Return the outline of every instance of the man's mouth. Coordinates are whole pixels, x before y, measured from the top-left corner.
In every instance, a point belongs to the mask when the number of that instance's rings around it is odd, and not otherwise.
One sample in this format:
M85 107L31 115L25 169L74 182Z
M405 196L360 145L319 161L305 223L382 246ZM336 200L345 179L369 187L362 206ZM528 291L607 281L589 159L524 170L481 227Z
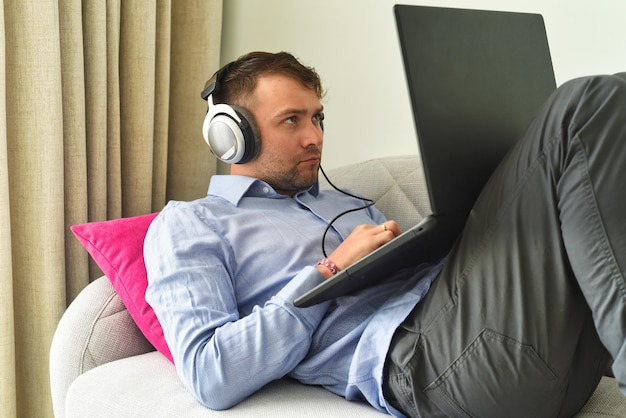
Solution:
M319 163L320 159L320 156L318 155L314 155L316 156L312 156L302 161L302 162L307 163Z

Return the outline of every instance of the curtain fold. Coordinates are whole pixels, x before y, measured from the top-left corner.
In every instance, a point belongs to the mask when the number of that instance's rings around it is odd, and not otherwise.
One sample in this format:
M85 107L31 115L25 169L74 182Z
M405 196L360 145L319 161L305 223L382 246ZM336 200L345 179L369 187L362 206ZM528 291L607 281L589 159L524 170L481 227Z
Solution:
M158 211L168 199L192 199L205 195L210 175L215 172L215 163L202 139L200 128L206 110L198 95L206 79L219 65L222 0L148 1L110 0L103 2L72 0L0 0L0 74L4 81L0 86L0 192L4 197L0 202L0 399L1 417L52 417L48 371L48 353L54 330L66 307L87 283L102 274L68 230L70 225Z
M152 205L152 169L155 110L159 104L155 100L156 80L157 8L156 3L132 1L121 1L120 39L120 107L120 143L117 151L120 158L120 198L121 210L115 216L131 216L150 212ZM152 86L148 90L145 86Z
M86 197L88 192L87 173L86 123L85 80L85 58L83 53L75 53L84 49L82 26L81 0L59 2L60 39L61 49L60 65L62 78L61 89L63 100L63 146L65 225L72 225L85 222L88 218L88 207ZM74 239L69 228L65 228L65 253L70 256L65 258L66 277L71 278L65 285L66 295L76 295L87 284L89 276L88 265L88 256L81 248L80 244ZM78 280L72 278L83 278Z
M184 9L176 7L172 11L172 52L171 57L173 64L170 74L172 79L169 85L170 103L173 107L169 112L169 144L166 186L168 200L190 200L206 194L207 183L206 171L214 173L216 169L216 160L211 155L201 133L202 121L206 112L206 103L199 96L206 82L219 67L220 44L207 37L198 36L199 28L203 28L207 31L221 30L221 12L217 21L216 15L205 15L188 13ZM198 61L204 61L206 65L201 65L206 71L197 71ZM202 0L195 0L196 3L203 4ZM197 108L200 102L204 107ZM206 61L210 56L211 62Z
M0 127L4 128L0 130L0 193L3 197L0 201L0 337L0 395L3 399L2 406L2 413L10 417L16 415L16 385L15 352L14 306L13 299L11 233L10 214L10 206L9 199L3 196L9 196L7 145L7 132L6 125L7 121L6 100L0 100ZM6 41L5 32L5 17L3 7L0 11L0 45L5 45ZM6 59L5 48L0 48L0 77L6 81ZM0 84L0 98L6 98L6 82Z

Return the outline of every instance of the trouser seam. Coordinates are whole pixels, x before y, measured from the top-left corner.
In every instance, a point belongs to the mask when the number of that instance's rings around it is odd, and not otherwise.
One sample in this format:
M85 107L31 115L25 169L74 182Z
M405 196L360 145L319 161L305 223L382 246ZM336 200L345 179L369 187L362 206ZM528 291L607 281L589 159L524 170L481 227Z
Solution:
M622 297L626 297L626 287L623 276L617 267L618 263L614 251L609 243L608 234L604 224L601 219L601 213L597 203L597 199L594 191L588 170L589 166L587 153L580 138L577 134L572 140L572 144L575 143L580 147L579 156L583 164L584 174L584 179L583 183L589 204L592 206L592 211L594 227L601 231L601 240L602 256L607 262L611 278L615 283Z

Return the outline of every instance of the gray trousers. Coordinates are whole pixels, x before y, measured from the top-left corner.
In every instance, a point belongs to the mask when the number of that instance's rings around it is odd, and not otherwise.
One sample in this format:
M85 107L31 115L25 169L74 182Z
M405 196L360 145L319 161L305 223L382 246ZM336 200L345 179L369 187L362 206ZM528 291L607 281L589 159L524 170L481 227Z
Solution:
M614 358L613 371L626 394L626 112L626 73L618 75L577 79L564 84L546 102L524 137L504 159L477 200L461 236L449 256L449 261L426 297L396 331L386 360L384 392L388 402L411 417L542 417L571 416L582 407L598 383L610 356Z

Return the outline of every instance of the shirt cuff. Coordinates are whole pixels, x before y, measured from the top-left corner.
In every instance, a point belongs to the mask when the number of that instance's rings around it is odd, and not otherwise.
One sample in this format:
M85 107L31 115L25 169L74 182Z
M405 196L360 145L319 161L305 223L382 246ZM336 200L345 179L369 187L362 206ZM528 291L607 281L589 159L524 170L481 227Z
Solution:
M324 282L325 278L314 266L307 266L286 285L279 291L275 297L283 301L285 305L298 311L306 317L310 317L312 323L317 324L329 306L330 301L321 303L307 308L296 308L293 304L294 300L313 288L318 285Z

